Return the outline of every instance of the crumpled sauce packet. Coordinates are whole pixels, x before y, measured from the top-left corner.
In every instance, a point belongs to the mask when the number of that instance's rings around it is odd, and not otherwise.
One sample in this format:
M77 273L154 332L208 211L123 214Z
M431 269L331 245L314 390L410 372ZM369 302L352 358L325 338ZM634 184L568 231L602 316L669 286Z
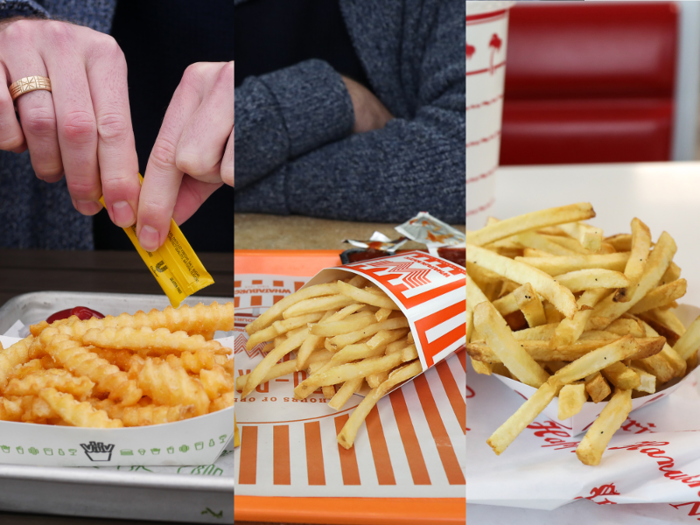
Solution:
M392 240L381 232L375 231L368 241L361 241L349 239L344 240L343 242L347 243L359 248L368 249L373 249L389 253L393 253L408 241L407 237L402 237L396 240Z
M148 267L170 301L173 308L177 308L183 300L198 291L214 283L213 279L201 262L175 221L171 219L170 230L164 244L154 252L149 252L140 247L136 232L136 224L124 230L144 262ZM105 206L104 198L100 197L100 202ZM144 178L139 174L141 184Z
M421 212L413 218L395 228L399 232L415 242L426 244L430 254L437 256L437 249L444 246L457 247L466 247L465 240L465 233L462 232L443 222L426 212Z

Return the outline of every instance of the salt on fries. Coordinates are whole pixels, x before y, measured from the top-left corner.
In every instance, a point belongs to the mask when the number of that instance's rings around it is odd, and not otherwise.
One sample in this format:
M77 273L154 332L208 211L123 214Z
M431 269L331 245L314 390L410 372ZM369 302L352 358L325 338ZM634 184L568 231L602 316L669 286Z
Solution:
M231 331L233 327L233 303L200 305L191 308L185 305L176 310L170 307L162 311L83 320L75 316L49 324L44 321L30 327L31 335L0 352L0 420L97 428L117 428L168 423L218 411L233 405L234 378L231 351L212 339L215 331Z
M379 399L396 386L418 375L422 370L407 320L399 308L385 293L360 275L333 283L321 284L302 289L282 299L245 328L249 336L247 343L248 350L263 342L268 342L264 349L265 357L252 372L237 378L235 387L245 397L261 384L296 371L305 371L308 377L295 388L296 399L304 399L320 388L332 408L339 410L367 382L371 390L352 414L338 435L338 443L347 449L351 448L359 428ZM279 363L280 359L294 351L297 358Z
M588 398L594 402L609 401L576 450L578 459L586 465L598 465L608 442L632 409L631 398L652 394L679 380L697 365L697 351L700 346L700 317L687 330L673 312L677 300L685 294L687 284L673 260L677 247L672 237L664 231L654 245L649 228L638 218L632 220L631 233L605 238L601 229L579 222L596 216L590 204L582 203L532 213L502 221L492 219L485 228L467 234L467 351L477 373L505 375L539 389L487 441L498 455L539 415L555 396L559 396L559 419L568 419L579 412Z

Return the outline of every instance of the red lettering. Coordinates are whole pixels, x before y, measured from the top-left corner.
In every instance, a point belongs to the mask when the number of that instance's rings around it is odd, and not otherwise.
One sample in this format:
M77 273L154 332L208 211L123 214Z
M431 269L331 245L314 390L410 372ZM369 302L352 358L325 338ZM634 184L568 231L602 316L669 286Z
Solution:
M687 505L692 505L692 506L688 515L689 516L696 516L700 515L700 512L698 512L700 509L700 502L685 502L687 503L675 504L671 504L669 505L677 509L680 507Z

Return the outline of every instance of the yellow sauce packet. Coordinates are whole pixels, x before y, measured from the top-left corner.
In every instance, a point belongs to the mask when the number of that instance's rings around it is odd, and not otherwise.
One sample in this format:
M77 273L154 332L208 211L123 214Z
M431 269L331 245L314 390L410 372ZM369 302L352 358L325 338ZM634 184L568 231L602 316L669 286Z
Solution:
M177 308L183 300L198 291L214 283L213 279L201 262L175 221L171 219L170 229L164 245L154 252L149 252L141 248L137 237L135 225L124 230L132 242L141 257L150 270L169 299L173 308ZM99 201L105 206L103 196ZM139 174L141 183L144 178Z

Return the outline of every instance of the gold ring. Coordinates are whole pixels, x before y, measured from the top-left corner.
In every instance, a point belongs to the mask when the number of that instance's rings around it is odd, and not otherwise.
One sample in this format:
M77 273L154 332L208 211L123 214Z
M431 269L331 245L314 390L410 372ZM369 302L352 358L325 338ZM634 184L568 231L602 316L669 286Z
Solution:
M37 90L46 90L51 92L51 82L49 78L41 76L31 76L20 79L11 84L9 88L12 99L14 101L23 94Z

